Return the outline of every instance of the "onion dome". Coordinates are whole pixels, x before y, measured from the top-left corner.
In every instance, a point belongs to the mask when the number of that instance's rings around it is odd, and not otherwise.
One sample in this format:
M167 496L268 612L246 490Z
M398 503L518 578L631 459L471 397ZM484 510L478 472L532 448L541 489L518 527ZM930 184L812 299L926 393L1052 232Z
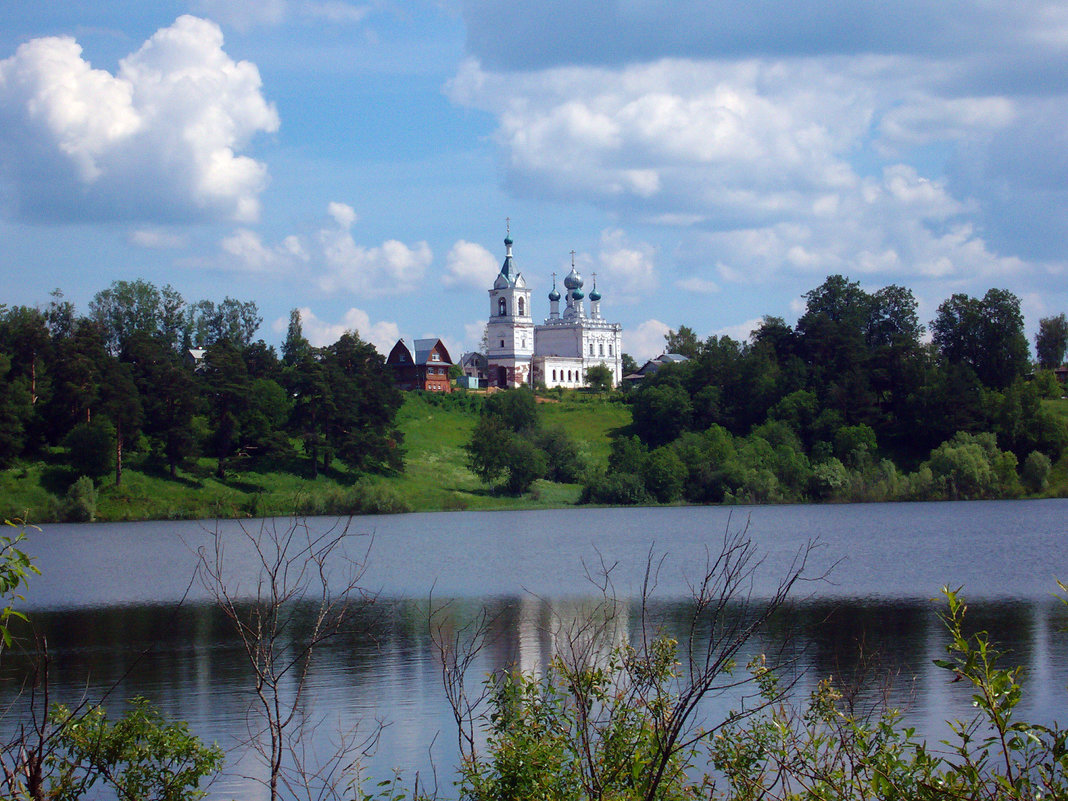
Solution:
M552 302L558 302L561 298L560 294L556 287L555 275L554 273L553 286L547 298Z
M582 287L584 282L581 276L572 264L571 270L564 280L565 288L571 291L578 290ZM581 292L578 297L582 297Z
M585 296L581 289L582 288L575 288L571 293L572 298L577 301L582 300Z
M592 290L589 295L589 299L593 302L597 302L601 299L601 295L598 291L596 285L596 274L594 274L594 285Z

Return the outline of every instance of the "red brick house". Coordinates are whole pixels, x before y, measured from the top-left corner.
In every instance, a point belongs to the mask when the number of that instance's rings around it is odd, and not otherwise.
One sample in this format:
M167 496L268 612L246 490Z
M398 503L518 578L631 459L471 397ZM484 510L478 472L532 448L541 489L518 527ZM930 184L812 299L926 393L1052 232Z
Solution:
M386 364L393 369L396 386L403 391L422 390L450 393L452 389L448 371L452 364L450 356L441 339L427 339L414 340L414 355L401 338L394 346L387 357Z

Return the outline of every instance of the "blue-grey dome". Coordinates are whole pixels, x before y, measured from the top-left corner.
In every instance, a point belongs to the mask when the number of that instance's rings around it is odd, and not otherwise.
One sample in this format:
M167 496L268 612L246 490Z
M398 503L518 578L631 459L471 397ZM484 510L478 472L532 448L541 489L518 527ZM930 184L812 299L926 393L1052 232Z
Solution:
M571 270L564 280L565 289L572 290L580 289L583 285L583 280L580 274L576 270L574 266L572 266Z

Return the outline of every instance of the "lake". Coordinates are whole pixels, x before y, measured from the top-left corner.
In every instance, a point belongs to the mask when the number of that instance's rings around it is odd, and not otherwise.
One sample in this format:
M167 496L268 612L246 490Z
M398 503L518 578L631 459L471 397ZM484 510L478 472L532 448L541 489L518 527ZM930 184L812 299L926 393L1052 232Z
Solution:
M870 679L874 699L886 676L892 679L891 697L927 737L944 736L944 719L970 714L970 698L930 661L945 655L939 587L963 585L972 624L990 632L1028 671L1026 715L1046 722L1068 719L1068 616L1054 594L1058 577L1068 581L1068 500L1002 502L566 510L402 515L351 519L343 545L350 556L364 564L359 586L375 599L354 616L354 626L319 650L309 681L307 715L320 723L312 742L324 751L337 731L371 734L380 723L376 749L362 761L367 778L390 777L395 769L433 781L448 795L456 756L456 734L432 631L460 632L486 610L492 638L471 666L474 680L507 665L539 670L566 632L595 613L604 585L620 605L610 636L619 643L637 635L641 624L643 582L648 564L658 566L644 606L668 633L681 635L691 608L691 589L728 534L746 530L763 559L745 587L756 599L768 597L808 543L815 543L805 570L813 580L798 583L774 625L749 643L739 658L759 653L784 654L801 693L823 676ZM170 522L47 526L26 544L44 574L31 580L23 607L50 643L52 697L69 703L102 697L114 713L128 696L143 695L207 739L238 752L248 733L252 686L245 655L228 622L195 576L198 548L224 543L226 585L240 594L251 592L257 577L255 553L241 531L289 524L281 521ZM211 798L260 799L263 789L244 776L258 770L250 759L234 759L212 789ZM704 715L724 715L738 699L729 695L708 700ZM338 525L335 519L310 519L309 528L320 533ZM345 586L341 560L334 559L334 588ZM20 669L10 653L3 664L7 677ZM9 730L20 714L15 705L1 725ZM10 702L13 682L0 688Z

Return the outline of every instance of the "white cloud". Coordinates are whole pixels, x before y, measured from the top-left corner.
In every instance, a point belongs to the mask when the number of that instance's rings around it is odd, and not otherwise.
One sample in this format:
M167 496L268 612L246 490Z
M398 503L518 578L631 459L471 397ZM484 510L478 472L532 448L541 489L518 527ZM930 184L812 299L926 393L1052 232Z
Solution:
M762 322L762 318L754 318L738 324L722 327L713 332L714 334L721 337L726 336L743 343L748 341L752 332L758 328Z
M816 278L834 272L884 276L893 281L1000 274L1026 267L1017 252L1057 261L1068 222L1063 176L1068 175L1063 92L1041 101L991 88L984 94L956 84L954 66L911 52L906 54L800 57L620 59L615 66L553 66L521 72L492 71L473 58L463 62L446 90L455 102L495 114L507 189L526 196L598 206L625 226L639 224L688 228L671 258L694 277L683 287L696 291L713 289L704 275L713 264L718 282L767 283L786 272ZM634 280L623 294L633 300L645 280L655 280L651 255L631 263Z
M298 237L289 235L278 246L265 245L259 234L247 229L238 229L220 242L220 248L229 257L227 266L254 272L278 272L293 265L298 261L306 262L310 259Z
M356 214L349 205L334 202L329 204L328 211L338 225L333 228L324 228L318 233L327 271L318 278L319 288L327 292L345 291L372 296L398 294L415 290L422 282L432 259L432 252L425 240L410 246L396 240L387 240L379 246L367 247L356 243L350 230L356 219Z
M623 333L623 351L629 354L640 364L647 360L664 353L666 344L665 338L671 329L667 324L655 319L651 319L643 322L633 329L626 329Z
M387 355L400 336L398 324L391 321L372 322L368 313L356 307L349 308L338 323L332 323L318 318L309 307L300 307L303 334L313 347L321 347L334 344L345 332L352 331L357 332L361 339L372 344L383 356ZM271 326L276 333L283 333L288 329L289 315L276 319Z
M458 240L452 247L447 255L443 282L446 287L455 287L477 289L488 289L499 269L496 258L490 251L481 245L463 240Z
M498 114L496 139L504 151L508 184L531 194L565 200L579 198L650 219L684 219L719 213L734 215L785 215L804 209L810 192L840 192L858 181L844 154L868 131L873 103L863 83L814 63L712 62L669 59L618 68L563 67L530 73L485 72L476 60L465 61L447 88L455 102Z
M473 351L480 350L482 346L482 338L486 328L486 320L478 320L480 321L464 323L464 341L463 345L465 351Z
M186 246L186 238L179 234L159 228L142 228L130 233L129 240L132 244L151 249L177 249Z
M654 247L644 242L632 243L621 229L607 229L602 231L598 261L602 280L599 287L603 293L611 293L613 300L634 303L650 295L655 289L657 284L654 260L656 252Z
M981 137L1012 124L1018 114L1011 98L998 96L957 98L946 98L924 94L892 108L883 115L879 124L880 140L875 144L883 155L897 155L904 148L927 144L936 141L951 141Z
M183 15L172 26L158 30L139 50L121 60L115 75L91 67L74 38L62 37L37 38L19 46L14 56L0 62L0 163L17 203L16 211L29 218L182 220L221 217L248 222L259 216L259 196L267 182L266 166L239 152L256 133L275 131L280 123L275 109L262 97L260 74L253 63L233 61L223 50L223 36L216 23Z
M347 230L358 220L358 216L353 208L350 205L334 201L328 204L328 213L340 227Z
M676 281L675 285L679 288L689 292L700 294L714 294L720 291L719 285L714 281L696 276L692 276L688 278Z

